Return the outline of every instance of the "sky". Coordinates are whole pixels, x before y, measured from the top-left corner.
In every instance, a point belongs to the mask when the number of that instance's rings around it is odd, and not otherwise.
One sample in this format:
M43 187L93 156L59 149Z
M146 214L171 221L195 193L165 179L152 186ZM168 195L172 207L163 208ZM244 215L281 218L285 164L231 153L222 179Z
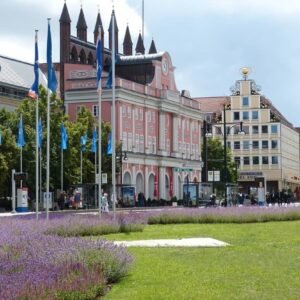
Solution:
M226 96L230 94L230 87L234 85L236 80L241 79L240 69L247 66L252 70L249 77L261 86L262 92L286 118L296 126L300 126L300 100L300 0L216 0L144 0L145 47L148 52L153 37L158 51L168 51L175 69L175 78L178 90L188 90L192 97ZM51 18L51 25L54 63L59 61L59 19L65 0L10 0L0 2L0 54L13 58L33 63L34 57L34 30L39 29L39 46L40 62L46 62L47 18ZM106 35L104 46L108 46L108 29L111 12L114 6L119 32L119 50L122 46L126 26L128 23L135 48L138 34L142 29L142 0L66 0L67 5L72 22L71 27L71 34L76 36L76 26L81 5L83 9L88 27L88 40L93 42L93 34L97 13L99 8Z

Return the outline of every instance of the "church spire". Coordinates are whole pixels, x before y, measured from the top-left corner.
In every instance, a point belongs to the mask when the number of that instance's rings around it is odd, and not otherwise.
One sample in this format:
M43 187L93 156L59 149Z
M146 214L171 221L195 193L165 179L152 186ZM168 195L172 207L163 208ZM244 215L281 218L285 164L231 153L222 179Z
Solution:
M157 51L154 40L153 38L150 46L149 51L148 53L151 54L156 54L157 52Z
M95 26L94 33L94 43L96 44L98 36L98 29L100 25L101 31L101 35L102 45L103 48L104 44L104 31L102 22L100 14L100 10L98 10L98 13Z
M71 21L67 7L66 3L65 1L63 8L59 21L61 23L71 23Z
M111 18L108 31L109 33L109 48L111 51L112 47L112 19L114 19L114 26L115 34L114 32L115 42L115 53L118 53L118 27L117 25L115 13L114 9L113 8Z
M139 34L138 39L135 50L136 50L136 54L140 53L141 54L145 54L145 49L143 41L143 40L140 32Z
M87 41L87 26L84 15L82 8L83 7L81 7L79 16L76 28L77 28L77 36L80 40Z
M126 30L123 43L123 54L128 56L131 55L132 55L132 45L133 45L130 32L128 24L127 25Z

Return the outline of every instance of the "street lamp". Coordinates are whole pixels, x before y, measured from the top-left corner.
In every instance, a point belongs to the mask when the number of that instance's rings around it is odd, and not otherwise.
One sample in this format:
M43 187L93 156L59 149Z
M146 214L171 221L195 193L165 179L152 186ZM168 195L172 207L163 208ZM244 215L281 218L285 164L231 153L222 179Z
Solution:
M121 198L123 198L122 181L123 174L122 171L122 164L123 160L126 161L128 160L127 152L125 151L126 152L119 151L121 152L116 152L116 160L119 161L120 167L120 180L121 194Z
M224 175L224 182L225 192L224 205L227 206L227 134L229 134L231 129L232 128L238 124L233 124L227 132L226 115L226 106L224 103L223 112L223 125L224 149L224 168L225 166ZM238 134L242 135L246 134L245 133L243 129L243 122L240 122L240 129L238 133ZM228 123L231 124L233 123Z

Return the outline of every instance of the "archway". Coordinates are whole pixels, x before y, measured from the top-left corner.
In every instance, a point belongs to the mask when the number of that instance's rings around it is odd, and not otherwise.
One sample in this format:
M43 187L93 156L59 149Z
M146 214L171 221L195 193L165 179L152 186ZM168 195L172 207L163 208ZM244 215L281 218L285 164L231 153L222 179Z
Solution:
M83 49L80 51L79 58L79 63L82 64L86 64L86 55L84 50Z
M148 181L148 196L150 199L154 199L154 175L152 174L150 174Z
M78 57L77 50L75 46L73 46L71 51L70 58L70 62L73 63L77 64L78 62Z
M88 62L86 62L90 65L94 65L94 59L92 53L90 52L88 56Z
M144 193L144 182L143 177L141 173L138 173L136 179L136 194L139 194L140 192Z
M123 184L130 185L131 183L131 176L129 172L125 172L123 180Z

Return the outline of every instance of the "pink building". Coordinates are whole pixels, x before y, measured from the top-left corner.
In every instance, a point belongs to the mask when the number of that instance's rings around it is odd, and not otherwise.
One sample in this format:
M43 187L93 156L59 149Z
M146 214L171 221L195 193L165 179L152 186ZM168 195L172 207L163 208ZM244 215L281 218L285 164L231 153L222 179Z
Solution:
M183 196L183 185L185 181L201 182L201 138L202 116L199 103L191 98L187 91L179 92L176 87L174 72L175 68L168 52L157 53L153 40L151 44L149 54L145 54L145 48L140 34L136 48L136 54L132 54L132 45L129 28L127 27L123 45L123 52L116 66L116 143L122 143L122 151L126 152L128 160L123 162L121 174L117 177L118 183L133 185L136 189L136 194L143 191L145 198L158 199L169 199L174 195L180 200ZM86 32L87 28L82 8L77 25L77 37L70 36L70 25L71 21L65 2L60 20L61 32L60 89L61 95L65 102L66 111L70 116L71 120L76 119L76 115L81 106L88 107L96 118L98 117L98 96L96 91L95 54L95 40L92 44L86 40ZM111 122L112 90L105 87L106 79L110 63L111 49L103 48L104 68L102 84L103 88L102 99L102 120ZM102 25L100 13L98 13L95 28ZM118 37L118 28L115 22L116 33ZM118 49L118 44L116 39L116 49Z

